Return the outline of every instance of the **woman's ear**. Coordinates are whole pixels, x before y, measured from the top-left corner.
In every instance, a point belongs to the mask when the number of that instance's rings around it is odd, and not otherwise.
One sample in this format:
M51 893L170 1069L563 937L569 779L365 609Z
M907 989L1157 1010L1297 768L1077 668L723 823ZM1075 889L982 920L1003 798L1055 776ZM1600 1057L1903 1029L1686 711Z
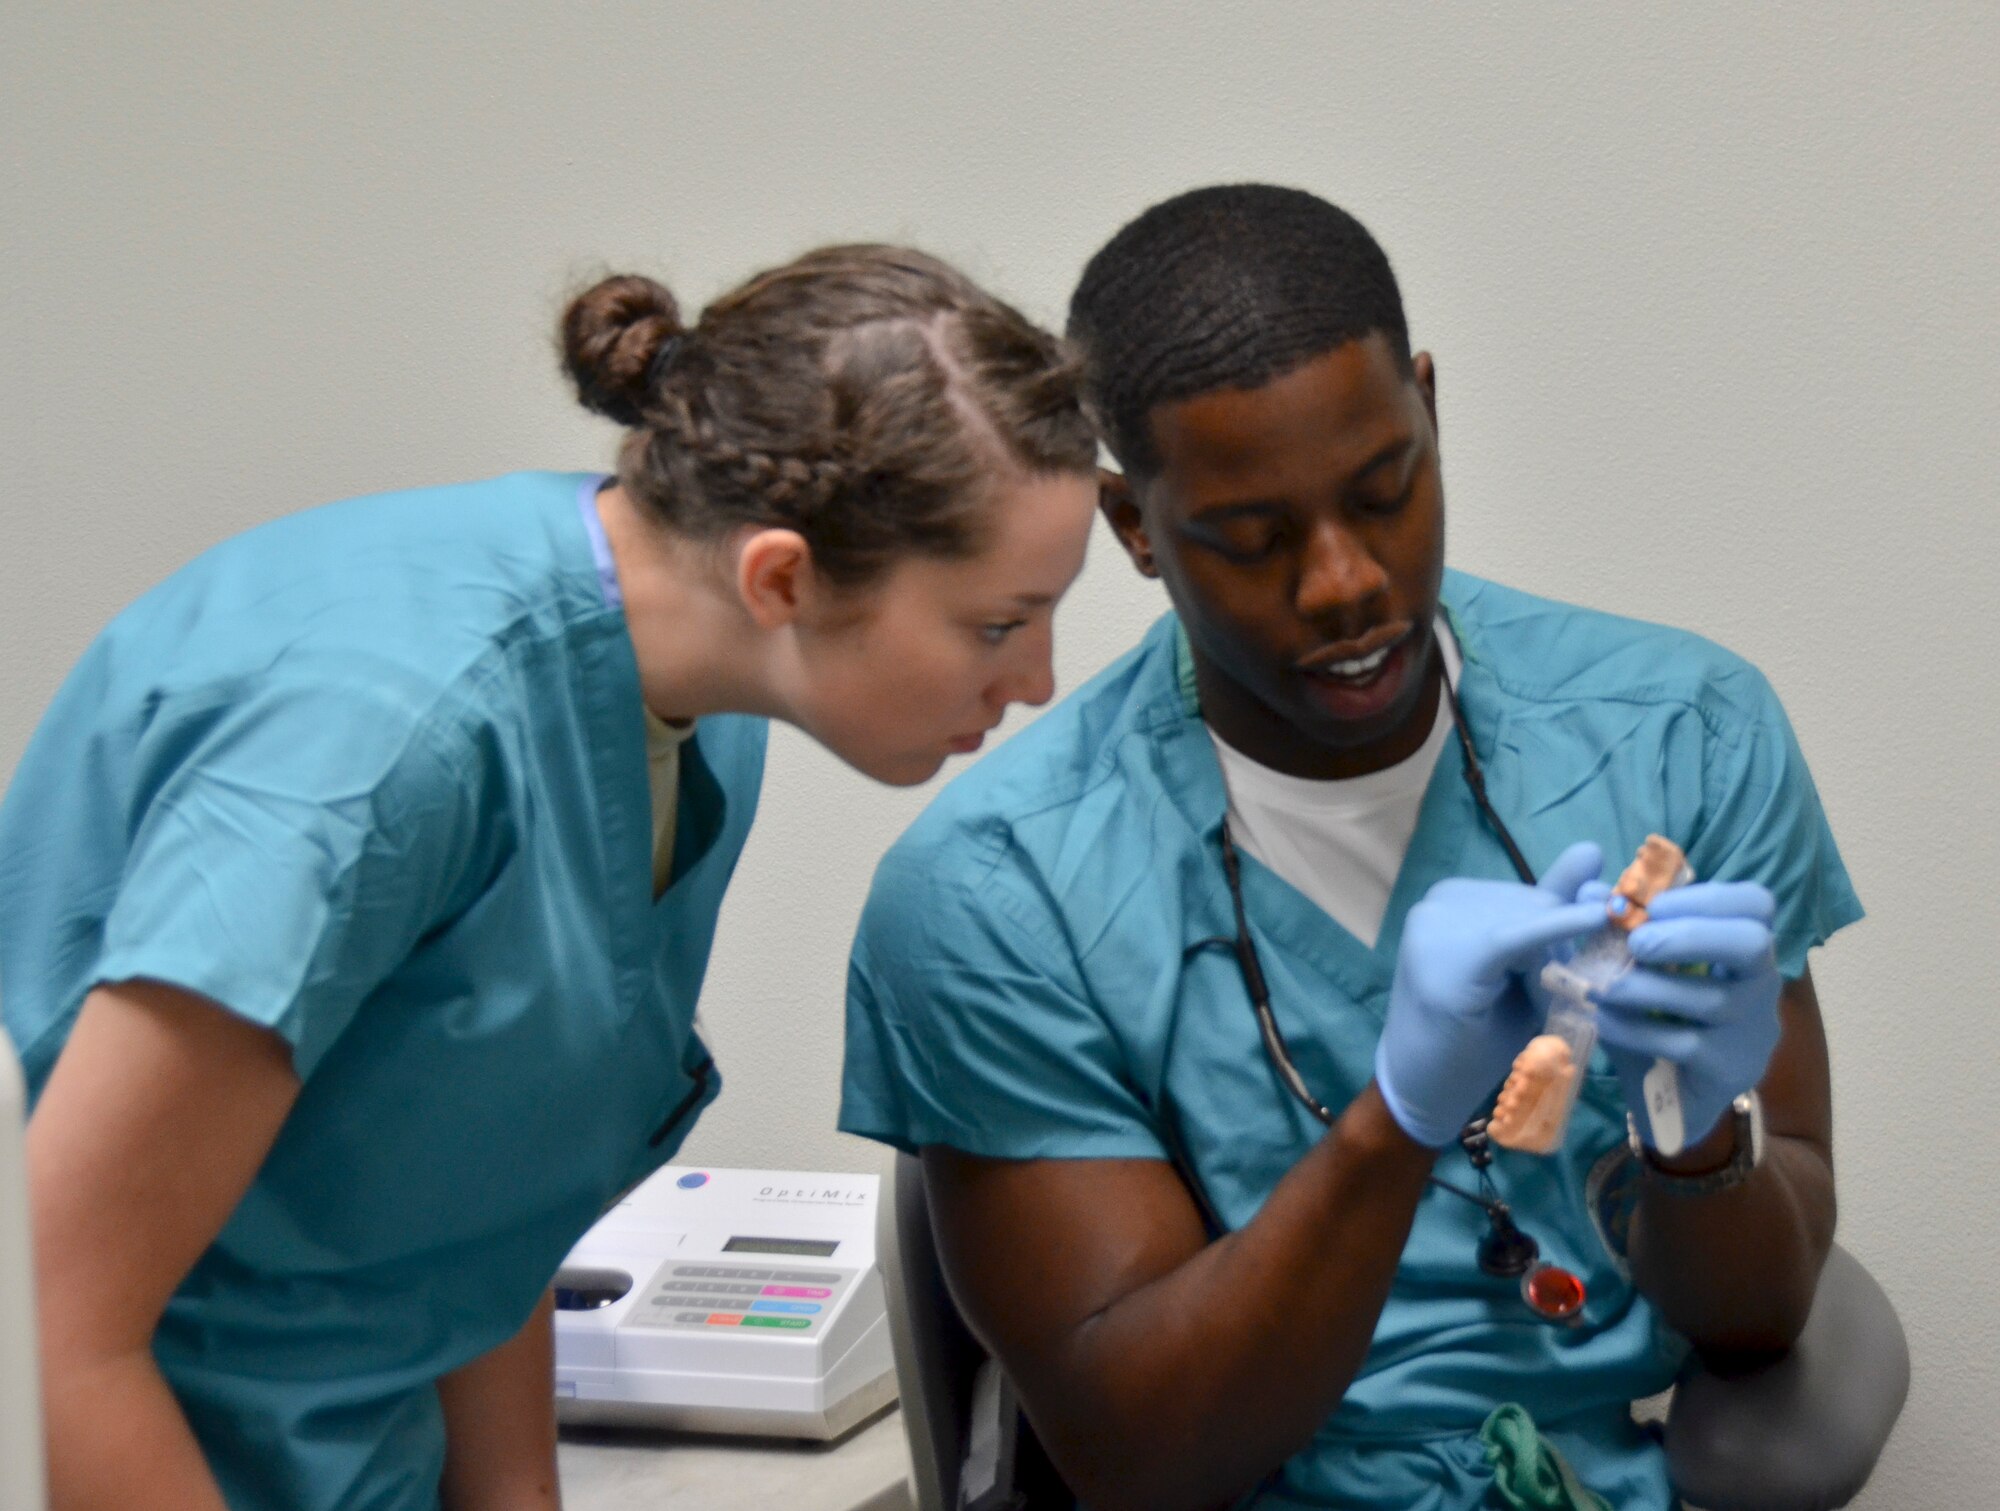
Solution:
M1123 474L1100 468L1098 474L1100 511L1139 572L1150 578L1157 578L1159 574L1141 510L1128 480Z
M736 585L745 609L760 629L776 629L796 621L816 585L810 546L799 532L781 528L765 528L744 536L737 552Z

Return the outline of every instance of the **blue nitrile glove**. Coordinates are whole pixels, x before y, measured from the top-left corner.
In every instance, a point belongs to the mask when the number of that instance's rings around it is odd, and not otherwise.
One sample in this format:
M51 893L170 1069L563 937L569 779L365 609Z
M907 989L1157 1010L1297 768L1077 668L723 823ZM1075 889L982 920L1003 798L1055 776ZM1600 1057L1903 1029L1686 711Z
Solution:
M1538 885L1451 878L1435 884L1409 914L1402 935L1389 1007L1375 1057L1375 1081L1395 1121L1416 1141L1437 1148L1449 1142L1505 1077L1515 1057L1538 1029L1543 1012L1529 1000L1521 979L1538 971L1553 944L1603 926L1603 906L1573 902L1578 888L1602 868L1600 847L1584 841L1565 850Z
M1710 1134L1736 1098L1759 1083L1781 1036L1777 1005L1782 983L1776 964L1772 929L1774 898L1762 885L1745 882L1695 883L1661 893L1647 903L1648 921L1633 931L1629 941L1636 967L1595 996L1600 1005L1599 1030L1645 1142L1654 1143L1641 1084L1655 1057L1675 1063L1688 1146ZM1705 976L1673 974L1655 967L1708 965Z

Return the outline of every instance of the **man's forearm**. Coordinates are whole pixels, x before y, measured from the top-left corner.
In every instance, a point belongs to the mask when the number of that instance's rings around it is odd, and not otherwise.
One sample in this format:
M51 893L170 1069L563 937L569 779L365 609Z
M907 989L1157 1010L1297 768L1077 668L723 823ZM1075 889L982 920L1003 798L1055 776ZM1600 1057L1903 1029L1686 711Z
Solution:
M1631 1252L1635 1283L1660 1309L1666 1320L1705 1354L1757 1354L1783 1351L1803 1329L1835 1226L1833 1170L1823 1148L1806 1139L1772 1135L1759 1168L1742 1184L1710 1195L1678 1195L1642 1177L1642 1194L1632 1233ZM1726 1163L1734 1145L1725 1125L1726 1142L1712 1143L1680 1163L1691 1170Z
M553 1298L545 1294L527 1324L510 1340L439 1381L438 1390L445 1419L447 1446L440 1498L444 1511L558 1511L560 1498L557 1474L553 1376Z
M1765 1152L1757 1169L1741 1185L1709 1195L1678 1195L1642 1177L1642 1193L1632 1232L1631 1255L1635 1281L1673 1326L1707 1355L1768 1354L1788 1348L1804 1327L1836 1224L1830 1069L1820 1012L1809 971L1786 983L1779 998L1782 1037L1759 1087L1766 1128ZM1722 1167L1735 1151L1734 1119L1726 1117L1716 1131L1668 1166L1689 1173Z
M87 1363L44 1356L44 1383L51 1511L123 1511L141 1505L161 1511L227 1511L221 1492L178 1403L148 1351Z
M1208 1246L1175 1270L1113 1304L1078 1332L1055 1377L1069 1384L1061 1418L1091 1424L1088 1442L1070 1442L1068 1458L1097 1470L1081 1488L1092 1506L1196 1507L1228 1502L1305 1444L1338 1404L1366 1355L1435 1155L1402 1135L1371 1085L1308 1156L1286 1175L1250 1225Z

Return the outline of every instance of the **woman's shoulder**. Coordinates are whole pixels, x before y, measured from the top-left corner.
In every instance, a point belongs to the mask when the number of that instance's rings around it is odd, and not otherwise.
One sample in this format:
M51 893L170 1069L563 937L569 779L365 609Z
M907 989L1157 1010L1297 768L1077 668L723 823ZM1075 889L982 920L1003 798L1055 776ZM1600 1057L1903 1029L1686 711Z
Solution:
M174 573L123 611L102 631L67 679L43 720L45 743L71 751L86 745L174 768L196 751L251 739L260 749L279 739L339 742L362 766L428 747L440 764L469 763L500 726L542 715L584 676L581 660L593 643L613 640L618 618L604 607L574 501L585 480L560 474L520 474L487 482L372 496L305 510L224 541Z
M165 580L152 596L187 603L197 598L274 621L329 621L353 632L394 631L382 614L424 616L439 621L510 617L583 572L595 586L595 565L580 522L579 498L596 479L579 474L518 473L492 479L359 496L282 515L217 544Z
M116 663L132 674L176 685L317 671L331 681L378 675L434 685L452 681L502 635L557 632L603 608L588 547L576 518L577 476L543 473L355 498L280 517L219 543L169 576L114 619L101 636Z

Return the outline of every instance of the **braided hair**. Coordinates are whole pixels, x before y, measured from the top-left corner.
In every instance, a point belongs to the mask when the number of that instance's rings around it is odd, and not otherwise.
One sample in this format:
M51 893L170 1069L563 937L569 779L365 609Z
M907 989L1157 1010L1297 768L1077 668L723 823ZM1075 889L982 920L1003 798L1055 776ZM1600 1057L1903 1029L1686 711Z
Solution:
M980 549L986 506L1006 479L1056 472L1091 475L1096 443L1081 403L1081 367L1066 345L938 259L896 246L827 247L761 274L713 303L687 327L669 290L649 278L609 276L575 296L561 318L563 362L583 405L629 428L619 459L619 482L647 515L680 535L713 540L743 526L793 528L807 541L817 568L839 587L862 587L903 554L961 558Z
M1405 373L1410 371L1410 346L1401 297L1387 257L1365 227L1347 212L1305 191L1257 184L1197 188L1154 206L1126 225L1090 260L1071 301L1067 334L1084 355L1086 398L1106 443L1128 472L1150 476L1160 465L1147 418L1154 407L1224 388L1255 388L1340 345L1378 332L1386 337Z

